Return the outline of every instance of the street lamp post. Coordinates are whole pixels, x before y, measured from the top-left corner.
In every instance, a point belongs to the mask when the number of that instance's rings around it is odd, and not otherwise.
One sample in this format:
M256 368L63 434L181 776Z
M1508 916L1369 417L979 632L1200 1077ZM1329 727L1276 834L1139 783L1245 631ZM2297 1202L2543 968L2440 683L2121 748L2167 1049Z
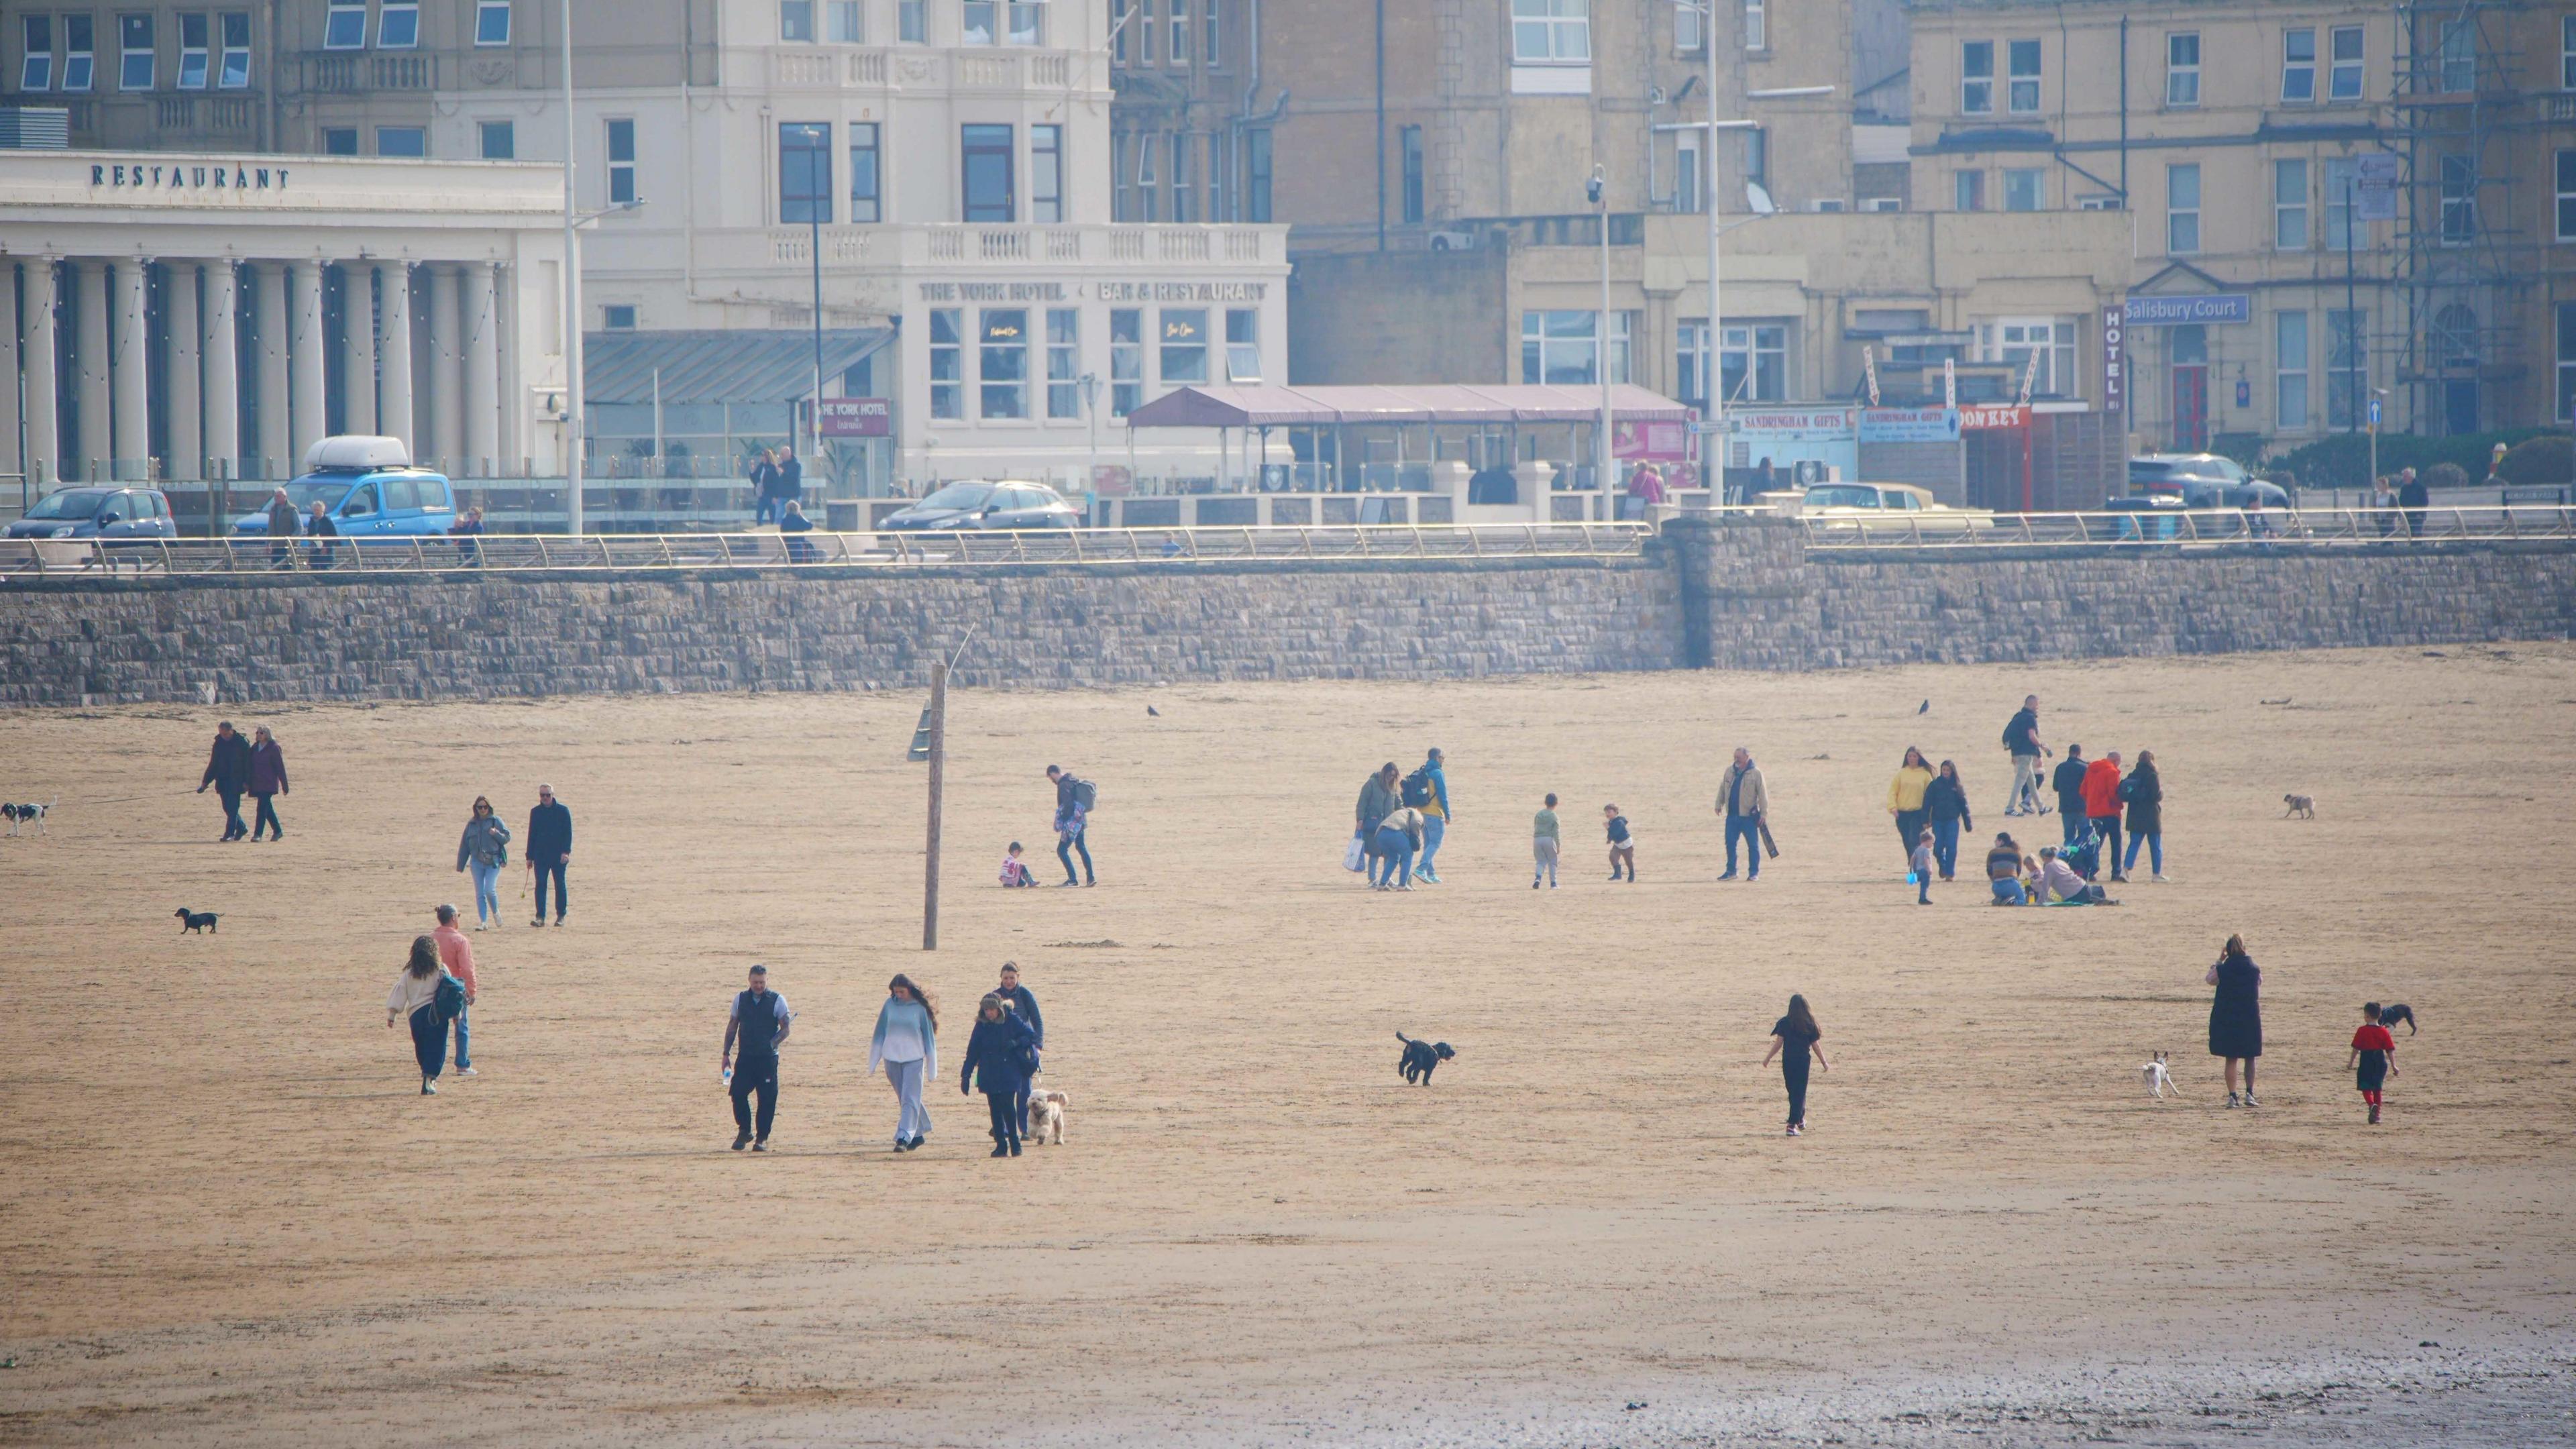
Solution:
M1596 207L1600 228L1600 308L1596 334L1595 370L1600 389L1599 417L1597 422L1596 481L1601 493L1600 518L1604 521L1615 521L1613 415L1610 351L1612 323L1609 258L1609 212L1604 168L1596 164L1587 183L1587 197Z
M563 164L565 286L564 291L565 360L567 369L564 428L567 476L566 497L568 532L575 537L585 533L583 461L583 368L581 283L575 202L575 136L571 0L560 0L565 149Z

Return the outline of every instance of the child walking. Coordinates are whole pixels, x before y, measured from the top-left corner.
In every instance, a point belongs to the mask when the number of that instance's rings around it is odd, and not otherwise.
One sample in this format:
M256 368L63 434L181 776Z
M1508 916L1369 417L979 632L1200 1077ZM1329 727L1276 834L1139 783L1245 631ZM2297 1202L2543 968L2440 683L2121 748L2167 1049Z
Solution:
M1635 883L1634 844L1629 824L1614 803L1603 806L1609 858L1612 869L1609 879L1614 882L1620 880L1623 863L1629 883Z
M1927 827L1919 832L1911 860L1911 873L1913 881L1918 885L1918 905L1929 905L1928 888L1937 866L1933 831Z
M1556 887L1556 869L1561 839L1560 824L1554 808L1559 798L1552 792L1545 795L1545 807L1534 815L1533 828L1534 872L1532 889L1538 889L1543 877L1550 889Z
M1005 859L1000 868L1000 884L1010 888L1035 887L1037 883L1031 871L1022 858L1023 847L1021 842L1014 841L1009 844Z
M2356 1070L2356 1085L2368 1109L2368 1124L2377 1125L2381 1121L2382 1089L2385 1079L2397 1073L2393 1061L2394 1037L2382 1023L2380 1003L2370 1002L2361 1008L2363 1022L2354 1035L2348 1068Z

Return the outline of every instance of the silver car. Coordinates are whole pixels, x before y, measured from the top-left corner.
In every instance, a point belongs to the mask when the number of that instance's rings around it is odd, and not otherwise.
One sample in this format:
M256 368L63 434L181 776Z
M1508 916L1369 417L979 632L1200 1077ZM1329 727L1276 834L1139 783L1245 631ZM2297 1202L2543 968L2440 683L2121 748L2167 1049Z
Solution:
M887 516L878 526L882 530L945 531L1025 529L1071 529L1082 525L1082 511L1047 485L1029 481L951 482L923 499Z

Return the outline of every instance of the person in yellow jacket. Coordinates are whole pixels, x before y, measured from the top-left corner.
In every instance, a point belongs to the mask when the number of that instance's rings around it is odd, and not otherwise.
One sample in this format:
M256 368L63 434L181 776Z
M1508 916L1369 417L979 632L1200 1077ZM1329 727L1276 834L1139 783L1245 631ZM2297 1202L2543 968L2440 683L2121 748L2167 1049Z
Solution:
M1936 776L1920 749L1909 746L1889 787L1886 808L1893 817L1909 867L1918 838L1928 826L1929 816L1924 795Z

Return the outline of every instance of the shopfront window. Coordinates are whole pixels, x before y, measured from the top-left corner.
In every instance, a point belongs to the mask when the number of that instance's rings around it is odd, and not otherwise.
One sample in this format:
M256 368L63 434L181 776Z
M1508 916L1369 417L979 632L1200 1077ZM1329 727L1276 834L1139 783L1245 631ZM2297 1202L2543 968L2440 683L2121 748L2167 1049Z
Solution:
M979 414L986 419L1019 419L1028 417L1027 394L1029 341L1026 309L984 309L979 316Z
M951 420L963 418L963 309L941 308L930 311L929 375L930 379L930 414L934 419Z

